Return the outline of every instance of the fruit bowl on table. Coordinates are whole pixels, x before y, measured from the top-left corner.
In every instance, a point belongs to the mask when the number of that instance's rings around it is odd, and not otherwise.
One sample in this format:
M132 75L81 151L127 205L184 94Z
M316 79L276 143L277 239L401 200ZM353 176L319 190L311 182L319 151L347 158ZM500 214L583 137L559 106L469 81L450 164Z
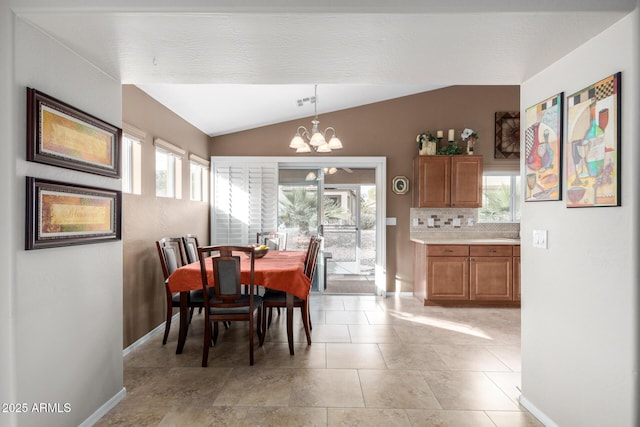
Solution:
M257 247L254 246L253 248L254 252L254 256L256 259L261 258L262 258L268 253L269 249L268 247L259 246Z

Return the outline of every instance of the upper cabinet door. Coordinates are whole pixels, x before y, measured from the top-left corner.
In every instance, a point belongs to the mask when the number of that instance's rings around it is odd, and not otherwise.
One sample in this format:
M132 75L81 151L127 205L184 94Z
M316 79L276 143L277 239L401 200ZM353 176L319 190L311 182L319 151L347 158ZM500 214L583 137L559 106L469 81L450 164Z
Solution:
M467 156L461 155L459 156L451 156L451 207L464 208L476 208L482 206L483 156Z
M451 207L451 156L419 156L414 161L414 180L413 203L414 207Z

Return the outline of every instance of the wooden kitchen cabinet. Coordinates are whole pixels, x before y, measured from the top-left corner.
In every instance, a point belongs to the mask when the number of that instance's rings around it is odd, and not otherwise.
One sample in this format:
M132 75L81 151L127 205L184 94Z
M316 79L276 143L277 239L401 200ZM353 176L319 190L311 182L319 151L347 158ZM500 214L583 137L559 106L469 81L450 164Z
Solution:
M423 299L425 305L494 305L519 306L519 256L514 258L515 254L519 255L519 246L511 245L459 245L427 244L416 248L416 278L421 278L415 282L417 287L424 286L421 290L413 290L416 297ZM516 265L518 272L516 276Z
M520 245L513 246L513 301L521 301L521 275L520 271L521 267L520 260Z
M436 155L434 156L420 156L414 159L414 176L413 207L432 207L441 208L446 207L469 208L482 207L482 188L483 156L457 155L452 156L444 155Z
M513 269L512 246L501 245L491 246L479 245L470 247L470 256L469 260L470 278L469 284L470 290L470 300L481 301L513 301Z
M469 300L469 265L468 261L469 247L465 245L439 246L428 245L427 250L427 282L428 286L427 297L433 301L452 301Z

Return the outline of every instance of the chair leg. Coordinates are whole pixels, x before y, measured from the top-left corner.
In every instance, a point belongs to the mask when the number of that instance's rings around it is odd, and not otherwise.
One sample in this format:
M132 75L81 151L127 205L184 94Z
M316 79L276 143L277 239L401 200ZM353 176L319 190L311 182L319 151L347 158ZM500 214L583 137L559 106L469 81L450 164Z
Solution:
M249 322L249 340L250 366L254 366L254 320L253 313L250 317ZM258 315L261 315L261 312L259 308L259 312Z
M301 306L301 313L304 327L308 345L311 345L310 325L310 321L308 307L308 301L304 301L306 302Z
M274 307L269 307L268 310L268 320L267 327L270 327L272 322L273 308ZM277 309L279 310L279 308ZM279 311L277 312L279 313Z
M172 316L172 308L170 304L168 307L165 325L165 330L162 344L165 345L167 341L170 329Z
M267 323L267 313L269 309L267 307L263 307L259 315L262 318L260 324L261 331L260 336L259 346L263 346L265 339L266 335Z
M190 324L192 319L195 307L192 306L190 310L190 311L189 317L188 324Z
M213 331L213 336L212 341L214 345L216 344L218 336L219 331L218 326L218 321L214 322Z
M211 344L211 323L208 317L205 321L205 329L203 341L203 352L202 367L207 367L208 363L208 358L209 348Z

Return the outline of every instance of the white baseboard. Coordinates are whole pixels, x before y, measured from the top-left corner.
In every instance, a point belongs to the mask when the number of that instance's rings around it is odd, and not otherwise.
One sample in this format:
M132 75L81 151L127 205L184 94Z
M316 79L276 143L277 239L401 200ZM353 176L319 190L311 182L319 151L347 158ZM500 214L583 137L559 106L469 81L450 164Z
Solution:
M106 402L97 410L83 422L80 425L80 427L91 427L96 423L106 414L112 409L125 397L126 393L126 389L123 387L119 392Z
M162 322L162 323L142 337L137 340L129 346L123 350L123 357L127 356L129 353L138 347L143 344L154 336L159 333L164 333L165 323L166 322ZM172 318L172 325L179 325L179 313L176 313Z
M545 413L540 410L531 402L522 395L520 395L519 400L520 404L528 410L535 418L547 427L560 427L555 422L548 417Z

